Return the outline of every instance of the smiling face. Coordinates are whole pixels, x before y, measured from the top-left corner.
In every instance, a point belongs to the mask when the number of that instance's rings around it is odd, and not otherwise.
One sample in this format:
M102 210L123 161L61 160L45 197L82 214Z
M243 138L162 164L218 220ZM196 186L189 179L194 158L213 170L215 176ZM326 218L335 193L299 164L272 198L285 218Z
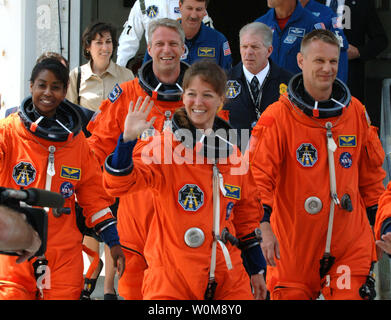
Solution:
M40 114L47 117L52 117L56 112L56 110L59 105L65 98L67 92L66 87L63 82L56 77L54 73L48 70L42 70L38 75L34 81L30 83L30 91L32 95L33 103Z
M212 85L205 81L199 76L195 76L190 81L183 95L183 101L188 117L194 126L199 129L212 129L214 121L218 108L223 104L225 97L218 94L214 89Z
M112 37L109 31L105 31L100 34L98 32L95 37L91 42L91 45L87 48L89 51L93 62L102 65L107 65L110 61L111 57L113 53L113 44Z
M150 40L148 44L148 54L152 57L153 63L153 70L156 76L159 78L160 74L174 73L174 72L178 73L180 70L180 59L184 52L184 45L178 32L174 29L164 26L160 26L154 31Z
M327 100L331 96L333 83L337 75L339 58L339 50L338 46L319 40L314 40L304 49L303 53L298 53L297 61L299 66L303 72L303 79L305 88L310 95L317 101Z
M183 0L183 4L181 0L179 3L179 7L181 14L182 20L182 24L185 29L191 29L197 32L200 28L202 21L206 14L206 1L188 0Z

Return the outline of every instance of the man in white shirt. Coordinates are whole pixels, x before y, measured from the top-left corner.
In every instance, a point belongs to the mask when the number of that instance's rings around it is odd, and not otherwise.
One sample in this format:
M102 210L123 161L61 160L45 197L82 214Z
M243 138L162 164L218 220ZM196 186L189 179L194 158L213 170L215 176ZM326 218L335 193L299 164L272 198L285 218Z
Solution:
M125 24L123 31L119 39L119 45L117 53L117 63L121 66L127 66L128 62L136 56L140 46L140 42L145 34L146 42L148 42L147 35L147 29L150 22L156 19L164 18L168 18L176 20L181 18L179 7L179 0L136 0L130 12L128 19ZM203 18L203 23L208 26L213 28L212 19L207 15ZM144 51L142 54L142 59L144 56Z

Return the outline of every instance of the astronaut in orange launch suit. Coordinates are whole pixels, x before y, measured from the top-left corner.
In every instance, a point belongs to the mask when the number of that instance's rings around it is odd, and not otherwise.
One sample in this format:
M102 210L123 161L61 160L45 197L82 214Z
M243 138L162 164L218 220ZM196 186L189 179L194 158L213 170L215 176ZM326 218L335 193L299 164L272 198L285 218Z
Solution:
M253 136L250 146L250 163L263 201L265 213L261 226L263 240L262 247L268 265L267 284L272 299L316 299L321 291L325 299L367 299L367 295L360 295L361 287L365 285L373 263L377 259L373 234L367 215L376 212L378 200L384 190L383 181L385 173L382 167L384 153L375 127L370 125L370 121L363 105L349 93L348 88L336 78L339 52L338 42L327 30L314 30L303 39L301 51L298 55L298 63L303 72L293 77L288 86L288 93L280 97L279 101L269 106L262 115L253 131Z

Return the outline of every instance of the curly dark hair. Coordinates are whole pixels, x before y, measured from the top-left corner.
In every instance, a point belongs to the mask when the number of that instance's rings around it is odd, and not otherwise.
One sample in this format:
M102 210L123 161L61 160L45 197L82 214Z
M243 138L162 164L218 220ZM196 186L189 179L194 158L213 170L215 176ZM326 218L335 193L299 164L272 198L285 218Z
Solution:
M36 64L32 71L30 79L30 83L34 83L38 76L42 71L48 70L52 72L56 77L59 80L63 83L64 88L67 88L69 80L69 72L68 70L58 59L54 58L45 58Z

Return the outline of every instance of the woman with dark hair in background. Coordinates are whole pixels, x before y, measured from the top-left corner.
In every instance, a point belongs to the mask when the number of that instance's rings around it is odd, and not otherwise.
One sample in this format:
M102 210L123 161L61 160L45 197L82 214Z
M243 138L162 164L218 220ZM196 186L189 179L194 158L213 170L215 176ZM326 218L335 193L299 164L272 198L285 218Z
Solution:
M89 61L85 64L72 70L70 74L70 83L67 95L67 99L72 102L97 112L102 101L106 99L116 84L120 84L134 78L132 71L118 65L112 61L113 54L117 48L118 44L115 28L110 24L98 22L87 27L82 36L83 55Z

